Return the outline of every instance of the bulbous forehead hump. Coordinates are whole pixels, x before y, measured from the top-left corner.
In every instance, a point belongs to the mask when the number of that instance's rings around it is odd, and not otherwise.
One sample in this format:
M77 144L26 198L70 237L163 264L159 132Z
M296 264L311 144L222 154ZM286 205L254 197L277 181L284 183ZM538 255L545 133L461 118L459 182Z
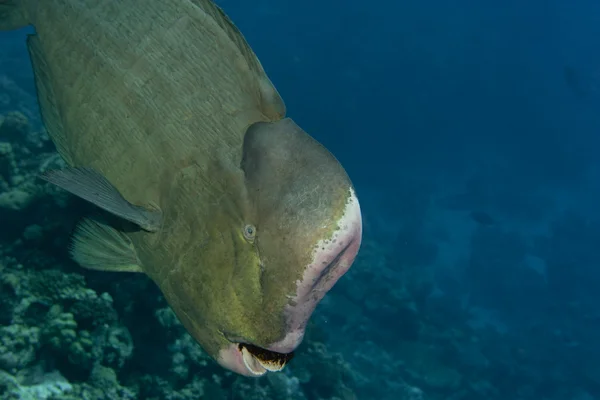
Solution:
M246 176L246 183L250 198L254 200L261 224L277 221L277 225L281 227L296 225L292 222L299 222L309 230L339 215L331 215L343 211L344 203L348 197L351 183L343 167L327 149L309 135L290 119L286 118L277 122L269 123L260 122L252 125L247 131L244 141L244 148L242 166Z

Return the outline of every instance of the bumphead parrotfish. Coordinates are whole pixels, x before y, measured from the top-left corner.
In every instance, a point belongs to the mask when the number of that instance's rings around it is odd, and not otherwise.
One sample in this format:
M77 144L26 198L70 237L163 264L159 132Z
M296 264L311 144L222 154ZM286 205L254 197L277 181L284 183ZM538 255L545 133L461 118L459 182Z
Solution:
M86 218L76 227L70 251L73 259L85 268L146 273L157 285L181 322L207 353L224 367L248 377L282 369L300 343L311 314L324 295L350 267L360 247L362 232L361 210L351 182L342 166L328 151L289 118L281 98L241 33L219 7L209 0L167 0L144 2L133 0L0 0L0 29L7 30L32 25L37 33L28 36L27 43L33 66L40 107L45 127L68 167L44 173L43 178L98 206L106 218Z

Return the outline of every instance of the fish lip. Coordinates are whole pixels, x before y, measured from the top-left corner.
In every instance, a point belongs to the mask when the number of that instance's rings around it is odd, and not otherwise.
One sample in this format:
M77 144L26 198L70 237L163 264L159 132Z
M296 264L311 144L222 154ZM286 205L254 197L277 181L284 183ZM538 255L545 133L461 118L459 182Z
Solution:
M238 344L237 349L242 359L244 365L249 373L253 376L259 377L266 374L267 370L259 361L255 356L250 353L240 344Z
M295 295L290 297L290 302L285 306L284 313L287 327L285 336L277 342L271 344L266 348L273 352L284 353L292 351L302 342L307 324L315 308L325 295L349 269L357 256L362 240L362 216L359 202L354 189L350 187L350 193L343 216L338 222L339 229L329 239L320 241L316 247L311 264L306 268L302 279L298 281Z
M221 366L231 371L246 377L259 377L265 374L268 371L262 365L253 359L245 359L243 351L239 349L238 345L231 343L229 345L219 350L216 360Z

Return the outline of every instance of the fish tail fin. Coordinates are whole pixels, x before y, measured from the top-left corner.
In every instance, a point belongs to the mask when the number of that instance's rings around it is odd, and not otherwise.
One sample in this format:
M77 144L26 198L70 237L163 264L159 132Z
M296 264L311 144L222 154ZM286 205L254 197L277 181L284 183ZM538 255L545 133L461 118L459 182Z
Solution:
M24 7L25 0L0 0L0 31L19 29L28 25L30 25L26 14L26 7Z

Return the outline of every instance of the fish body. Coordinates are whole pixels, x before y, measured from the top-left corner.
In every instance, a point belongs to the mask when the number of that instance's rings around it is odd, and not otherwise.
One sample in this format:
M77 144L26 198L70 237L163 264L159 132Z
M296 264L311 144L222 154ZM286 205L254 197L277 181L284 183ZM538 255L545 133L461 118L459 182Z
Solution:
M301 342L308 319L323 296L350 267L360 247L362 228L360 207L352 183L337 159L289 118L282 99L244 38L222 10L209 0L166 0L158 2L75 0L0 0L0 30L33 25L37 33L28 39L42 116L48 132L69 168L47 173L41 177L100 207L117 219L87 218L76 227L70 254L84 268L145 273L155 282L184 326L206 351L224 367L248 377L282 369Z

